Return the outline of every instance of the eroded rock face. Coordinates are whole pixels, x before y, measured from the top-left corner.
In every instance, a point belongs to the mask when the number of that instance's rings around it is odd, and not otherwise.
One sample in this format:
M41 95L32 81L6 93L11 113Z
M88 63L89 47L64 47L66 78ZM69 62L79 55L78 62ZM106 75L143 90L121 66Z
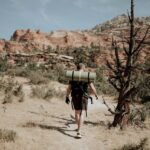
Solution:
M35 45L37 44L41 49L41 45L43 45L44 48L48 48L46 47L50 46L53 48L56 48L58 45L60 48L71 47L90 46L91 43L99 44L100 42L101 37L89 32L73 31L57 31L49 33L43 33L38 30L39 31L23 30L16 30L11 39L12 41L21 42L19 43L33 42L31 43ZM39 47L34 47L37 48Z
M4 40L0 40L0 52L1 54L4 50L5 45L5 41Z
M125 37L129 35L128 30L127 16L123 15L116 17L110 21L108 21L104 24L98 25L94 28L90 30L84 31L69 31L61 30L48 33L44 33L39 30L35 30L35 31L29 29L27 30L16 30L12 36L10 41L0 40L0 53L7 50L8 52L15 53L25 52L26 53L34 51L44 51L51 47L52 48L63 48L64 50L71 47L71 48L85 46L91 47L91 44L98 45L106 49L99 55L95 57L95 62L100 63L104 63L106 59L111 59L110 49L112 41L112 35L115 40L120 41L122 41L121 35L123 31ZM137 19L138 21L138 25L141 29L142 28L139 38L143 36L146 29L146 24L150 22L150 17L146 17L148 18ZM141 56L142 60L146 59L149 57L150 53L150 32L147 37L146 44L147 44L143 51L142 52ZM120 42L120 48L122 44L121 42Z
M95 45L99 45L103 47L107 47L111 46L112 38L113 35L116 40L121 40L121 32L124 31L127 35L128 27L128 16L124 14L119 16L118 16L109 21L106 21L105 23L95 26L93 29L85 31L67 31L63 30L55 31L48 33L44 33L39 30L35 30L35 31L29 29L25 30L16 30L12 36L10 41L3 42L1 39L0 44L0 52L3 51L5 43L7 48L8 46L8 50L12 52L16 52L21 51L25 52L32 51L37 51L35 50L42 51L48 49L49 47L56 48L56 47L63 48L73 47L90 46L92 42ZM139 27L146 28L146 24L150 24L150 17L142 17L140 18L136 18L136 25Z

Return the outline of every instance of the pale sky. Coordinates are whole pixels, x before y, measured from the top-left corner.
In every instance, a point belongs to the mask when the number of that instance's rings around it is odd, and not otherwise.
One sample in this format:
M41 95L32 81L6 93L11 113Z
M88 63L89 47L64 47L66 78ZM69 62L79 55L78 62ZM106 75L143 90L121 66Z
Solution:
M0 0L0 38L10 39L10 37L16 29L39 29L44 32L49 32L53 30L58 30L65 29L70 30L83 29L87 29L92 28L96 25L108 20L116 16L127 12L127 9L130 9L130 0ZM135 12L136 16L150 16L150 0L135 0L136 7Z

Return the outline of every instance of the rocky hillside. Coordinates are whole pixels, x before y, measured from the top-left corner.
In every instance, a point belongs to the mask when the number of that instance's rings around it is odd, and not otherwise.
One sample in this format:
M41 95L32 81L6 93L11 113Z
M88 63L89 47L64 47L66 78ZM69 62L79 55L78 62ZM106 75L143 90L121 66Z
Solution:
M103 64L105 59L110 57L110 53L111 53L110 49L112 40L112 36L118 41L122 41L122 34L126 37L128 37L128 18L127 16L123 14L114 18L113 19L102 24L96 26L92 29L83 31L66 31L62 30L58 31L54 31L49 33L44 33L39 30L35 30L35 31L29 29L27 30L16 30L9 41L4 40L0 40L0 53L21 53L38 52L42 52L47 51L52 49L59 50L59 49L63 50L63 54L66 54L66 49L67 51L74 48L87 47L91 47L91 45L95 45L100 47L102 51L95 57L94 61L99 64L99 62ZM150 17L143 17L139 18L136 18L136 28L141 28L136 40L138 41L142 38L148 25L150 25ZM150 35L149 33L148 37L145 42L144 49L143 53L141 54L142 58L142 60L149 59L150 55ZM121 43L120 46L121 48Z
M50 47L54 48L54 49L58 47L61 48L73 47L90 46L91 43L98 45L102 39L101 38L100 36L95 35L95 34L90 32L74 31L56 31L49 33L44 33L38 30L37 31L33 31L29 29L27 30L16 30L12 36L10 41L6 41L2 40L0 42L0 51L3 51L4 49L8 49L8 51L15 52L22 52L39 51L43 51L49 48Z
M128 16L126 14L122 14L122 15L116 17L112 19L101 24L97 25L93 28L92 27L91 31L97 34L103 32L110 31L108 30L123 29L127 29L129 25ZM148 17L137 17L135 18L135 22L137 27L145 27L149 25L150 25L150 16Z

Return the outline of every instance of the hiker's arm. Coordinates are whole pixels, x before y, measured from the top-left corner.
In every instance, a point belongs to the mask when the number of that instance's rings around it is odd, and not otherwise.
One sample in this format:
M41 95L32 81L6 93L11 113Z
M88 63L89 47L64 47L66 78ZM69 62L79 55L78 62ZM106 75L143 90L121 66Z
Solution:
M89 85L92 90L93 94L97 97L95 98L98 98L96 89L95 88L93 84L94 83L90 83Z
M66 101L65 101L68 105L70 103L69 94L70 96L71 90L71 84L69 84L67 88L66 95Z
M69 96L71 92L71 84L69 84L67 88L66 97L70 97Z

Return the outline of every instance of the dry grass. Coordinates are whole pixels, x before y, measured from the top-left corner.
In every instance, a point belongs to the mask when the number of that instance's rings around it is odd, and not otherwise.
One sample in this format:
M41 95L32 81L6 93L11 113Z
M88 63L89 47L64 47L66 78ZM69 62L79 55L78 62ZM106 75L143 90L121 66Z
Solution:
M145 121L150 117L150 102L147 103L142 106L142 107L138 109L139 108L134 108L131 112L129 118L129 120L132 125L143 126Z
M66 94L60 89L56 89L52 86L48 85L42 85L40 86L32 86L32 96L34 97L41 98L47 100L49 100L51 98L56 97L60 98L64 98L64 94Z
M101 126L105 126L106 128L107 124L107 123L103 121L94 122L90 121L84 121L84 124L87 125L96 127Z
M39 84L45 84L49 82L48 78L45 78L41 72L31 72L29 76L30 82L31 83L36 85Z
M24 125L21 127L27 127L31 128L32 127L36 127L37 125L37 124L31 121L29 121Z
M150 150L148 147L147 149L147 144L148 140L149 139L145 138L141 140L139 144L130 144L124 145L122 148L116 149L113 150Z
M1 94L2 92L4 96L2 104L3 102L3 104L7 103L11 103L11 101L12 103L14 96L16 100L17 98L19 102L23 102L24 100L24 93L22 87L23 86L14 80L14 79L15 78L11 76L6 79L3 78L3 76L0 80L0 88Z
M17 133L11 130L10 130L2 129L4 130L0 129L0 141L5 142L15 142L16 134Z

